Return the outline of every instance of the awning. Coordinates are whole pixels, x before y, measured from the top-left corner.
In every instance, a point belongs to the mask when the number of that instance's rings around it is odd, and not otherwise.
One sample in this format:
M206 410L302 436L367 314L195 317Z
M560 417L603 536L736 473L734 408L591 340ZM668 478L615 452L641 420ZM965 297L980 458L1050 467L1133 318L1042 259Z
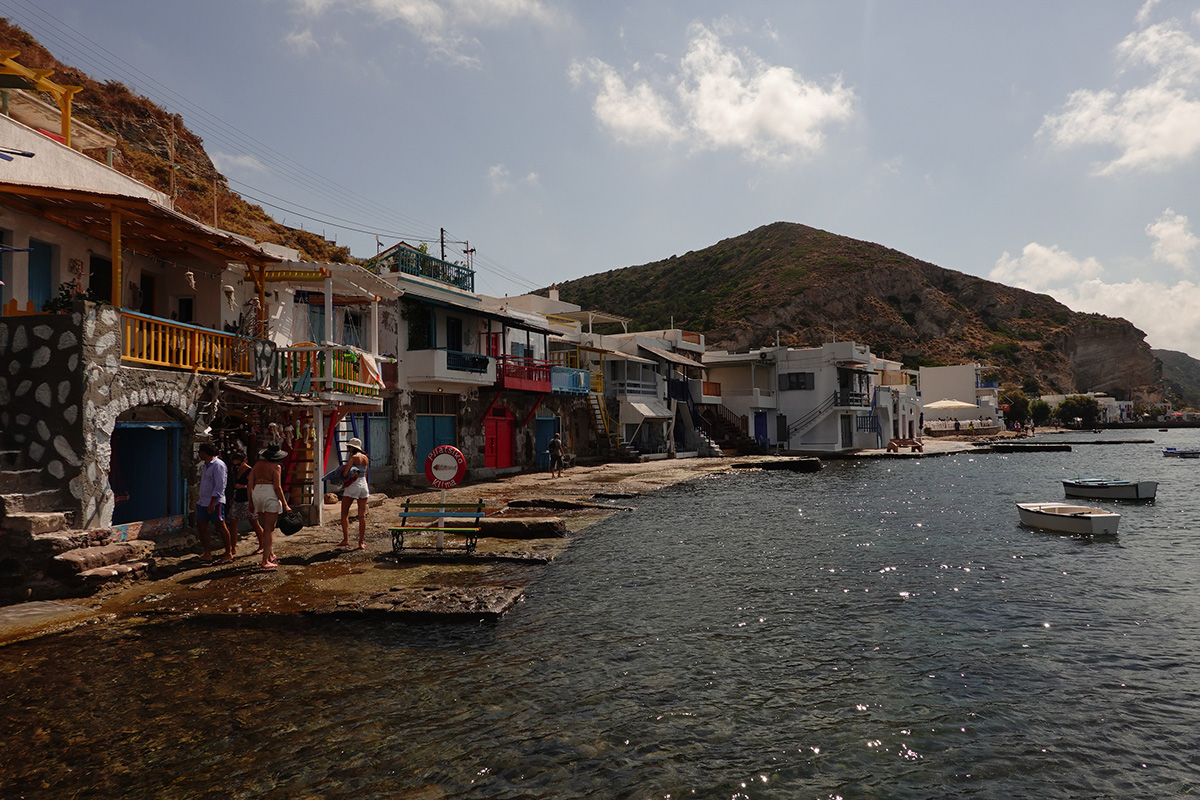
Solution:
M687 367L704 368L704 365L700 362L672 352L659 348L647 345L639 344L639 349L644 350L671 363Z
M222 390L234 393L261 402L283 406L302 407L320 407L327 404L319 399L303 395L285 394L269 390L264 390L232 382L223 382Z
M665 401L656 398L636 401L630 401L628 404L633 412L641 419L671 419L674 415L670 410Z

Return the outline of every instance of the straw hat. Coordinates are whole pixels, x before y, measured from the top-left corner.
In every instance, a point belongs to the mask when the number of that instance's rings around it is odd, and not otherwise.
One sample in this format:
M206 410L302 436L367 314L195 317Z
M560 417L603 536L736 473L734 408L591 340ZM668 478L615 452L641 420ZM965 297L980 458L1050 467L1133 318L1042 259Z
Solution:
M278 445L271 445L261 452L261 457L267 460L274 461L282 461L287 457L288 453L280 448Z
M361 452L363 449L362 441L358 437L354 437L349 439L346 444L348 448L356 450Z

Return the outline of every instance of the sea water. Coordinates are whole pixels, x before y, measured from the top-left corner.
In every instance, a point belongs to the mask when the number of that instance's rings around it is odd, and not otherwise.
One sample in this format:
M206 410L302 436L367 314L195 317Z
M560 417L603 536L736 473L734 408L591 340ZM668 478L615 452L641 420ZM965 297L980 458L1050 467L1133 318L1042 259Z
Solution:
M1175 797L1200 792L1200 461L1162 458L1161 447L1200 445L1196 432L1056 436L1047 442L1153 437L1154 444L1076 445L1072 451L831 462L817 474L740 471L640 496L637 506L579 534L565 555L542 570L522 603L496 624L404 625L372 619L222 626L184 621L90 628L1 649L0 797L681 798ZM1159 480L1158 499L1148 504L1095 503L1122 513L1118 537L1074 538L1020 527L1014 502L1062 499L1061 479L1083 476Z

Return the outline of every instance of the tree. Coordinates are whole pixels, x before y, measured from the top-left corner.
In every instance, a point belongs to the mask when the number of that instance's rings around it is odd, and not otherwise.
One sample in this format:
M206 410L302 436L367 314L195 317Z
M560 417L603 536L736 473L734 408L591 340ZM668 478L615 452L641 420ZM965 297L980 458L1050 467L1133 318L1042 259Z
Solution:
M1005 412L1005 417L1008 422L1023 422L1029 418L1030 402L1025 392L1013 386L1001 392L999 396L999 402L1003 405L1007 405L1009 409Z
M1047 424L1052 416L1052 412L1049 404L1040 399L1035 399L1029 403L1029 410L1030 418L1033 422L1035 426L1039 425L1043 426Z
M1094 397L1083 395L1073 395L1065 398L1055 409L1055 415L1061 422L1070 426L1075 426L1075 420L1079 420L1078 426L1086 428L1093 427L1100 415L1100 409L1099 404Z

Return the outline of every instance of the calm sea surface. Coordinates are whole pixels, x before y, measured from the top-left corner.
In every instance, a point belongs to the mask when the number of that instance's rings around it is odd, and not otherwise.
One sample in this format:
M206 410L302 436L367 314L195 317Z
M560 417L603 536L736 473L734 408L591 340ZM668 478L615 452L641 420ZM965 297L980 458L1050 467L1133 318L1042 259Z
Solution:
M1200 446L1200 431L1141 432L1046 439L1153 438L1156 443L1074 447L1073 452L834 462L819 474L747 473L711 478L637 499L637 507L579 535L567 554L544 571L522 604L497 624L413 626L359 621L268 627L219 627L180 623L82 630L0 650L0 797L58 798L318 797L333 798L698 798L1177 797L1200 792L1200 461L1162 458L1161 446ZM1020 528L1014 501L1062 499L1060 479L1085 475L1160 480L1156 503L1123 505L1120 536L1090 540Z

